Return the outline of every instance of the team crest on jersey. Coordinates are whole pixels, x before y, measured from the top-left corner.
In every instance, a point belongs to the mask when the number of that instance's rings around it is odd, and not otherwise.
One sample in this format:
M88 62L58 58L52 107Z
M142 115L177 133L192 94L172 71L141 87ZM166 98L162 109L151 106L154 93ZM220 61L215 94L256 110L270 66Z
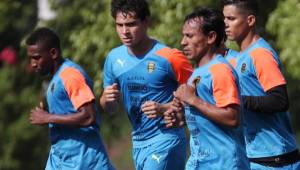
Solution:
M241 68L241 72L244 73L246 69L246 63L243 63Z
M52 83L50 88L51 92L52 93L53 93L55 88L55 84L53 83Z
M202 77L198 76L193 80L193 84L196 88L200 82L201 78Z
M155 63L153 62L149 62L147 67L148 73L152 73L155 69Z

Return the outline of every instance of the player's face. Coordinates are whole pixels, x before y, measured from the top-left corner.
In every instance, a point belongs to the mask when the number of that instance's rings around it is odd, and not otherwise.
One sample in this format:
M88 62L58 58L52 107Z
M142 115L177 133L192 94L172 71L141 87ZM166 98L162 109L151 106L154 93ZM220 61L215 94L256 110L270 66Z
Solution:
M52 56L50 52L50 50L48 50L42 47L42 45L36 44L34 45L28 45L27 48L27 54L30 60L31 67L38 73L42 75L46 75L50 73L51 73L53 66Z
M201 58L205 55L208 49L208 40L207 36L203 34L199 27L199 23L196 21L194 20L190 20L184 23L182 31L183 36L181 42L182 48L183 46L183 52L186 56L189 59L199 62Z
M147 19L143 20L143 21L135 17L135 13L131 12L127 13L122 12L118 12L115 19L116 27L117 32L123 44L129 47L133 47L137 46L141 42L147 37L147 33L148 21Z
M250 28L247 22L247 18L248 16L241 11L234 5L227 5L225 6L224 6L223 10L225 26L225 31L228 39L234 41L239 41L243 40Z

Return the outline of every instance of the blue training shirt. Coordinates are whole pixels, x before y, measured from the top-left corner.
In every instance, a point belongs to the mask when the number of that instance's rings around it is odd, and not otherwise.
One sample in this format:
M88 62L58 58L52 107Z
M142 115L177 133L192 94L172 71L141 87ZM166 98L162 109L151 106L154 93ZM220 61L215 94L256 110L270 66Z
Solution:
M252 111L245 109L245 137L248 157L253 158L266 157L279 155L293 151L297 149L297 145L294 134L291 127L290 119L290 115L288 111L269 114L265 113L252 112ZM286 84L285 80L281 71L281 63L277 54L267 42L262 37L260 39L238 55L237 60L236 70L239 76L241 89L241 94L244 96L265 96L268 90L279 85Z
M76 113L79 107L86 103L93 101L95 99L94 95L92 91L92 81L89 77L83 70L80 66L67 59L66 59L55 74L52 79L47 90L47 101L49 109L49 113L53 114L57 114L64 115L69 114ZM99 135L99 116L97 113L97 120L95 124L87 127L75 128L69 126L56 124L49 124L51 142L54 143L58 140L65 138L70 136L78 138L82 138L80 135L81 132L88 132L95 133Z
M236 128L230 128L214 122L204 115L197 108L190 106L186 106L185 109L186 122L190 132L190 144L191 154L189 160L188 160L186 169L206 169L221 170L225 169L232 170L245 170L249 169L249 162L246 156L245 146L243 136L242 119L240 125ZM189 79L188 84L191 86L195 86L196 90L196 95L204 101L217 107L225 107L233 104L240 105L240 95L237 74L227 61L221 55L217 55L213 60L203 66L197 68Z
M118 83L120 91L121 91L124 105L133 128L132 136L133 136L134 145L141 141L149 139L159 135L163 135L172 134L183 136L184 132L182 128L166 129L163 117L158 117L154 119L149 119L141 110L141 105L147 101L154 101L160 103L167 103L171 101L173 97L173 93L181 83L185 83L192 72L192 66L182 53L176 49L172 49L154 40L153 46L144 56L135 56L129 53L127 47L123 45L114 49L109 53L105 62L103 74L104 74L104 88L114 83Z

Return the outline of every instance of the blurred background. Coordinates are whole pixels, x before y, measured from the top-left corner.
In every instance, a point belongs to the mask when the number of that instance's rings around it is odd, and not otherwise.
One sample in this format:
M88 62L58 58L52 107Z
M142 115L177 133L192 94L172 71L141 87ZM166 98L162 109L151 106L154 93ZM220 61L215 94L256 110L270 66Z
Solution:
M37 170L44 169L49 149L48 131L47 127L29 125L28 117L30 110L38 104L44 98L43 91L46 87L45 79L35 75L30 68L24 46L24 39L35 27L46 26L51 28L59 34L63 51L63 56L72 59L80 64L94 80L94 90L97 96L97 103L102 90L102 70L105 57L110 49L120 44L114 26L114 22L110 14L110 0L0 0L0 130L0 170ZM300 40L300 0L265 0L260 2L259 31L277 50L285 67L285 74L288 84L292 122L300 144L300 50L299 46ZM170 46L180 48L181 28L184 17L196 7L205 6L220 8L220 0L149 0L152 14L151 19L150 35ZM106 145L110 158L117 169L123 170L132 169L130 132L131 128L125 112L111 116L100 110L102 122L101 127L101 133ZM228 46L236 49L236 44L228 42Z

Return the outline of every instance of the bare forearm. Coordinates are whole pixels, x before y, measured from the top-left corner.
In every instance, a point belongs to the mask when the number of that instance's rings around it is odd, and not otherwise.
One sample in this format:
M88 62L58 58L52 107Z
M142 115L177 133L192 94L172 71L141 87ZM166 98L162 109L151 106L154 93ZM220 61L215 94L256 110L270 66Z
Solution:
M240 121L239 111L239 107L238 106L232 107L220 108L210 104L204 101L197 97L194 97L190 105L194 107L198 110L204 115L214 122L219 124L234 128L238 126Z
M64 115L54 114L50 114L50 116L48 118L48 122L51 123L67 125L74 126L89 126L95 123L96 121L96 117L93 113L93 115L88 115L82 114L79 112L80 113Z

